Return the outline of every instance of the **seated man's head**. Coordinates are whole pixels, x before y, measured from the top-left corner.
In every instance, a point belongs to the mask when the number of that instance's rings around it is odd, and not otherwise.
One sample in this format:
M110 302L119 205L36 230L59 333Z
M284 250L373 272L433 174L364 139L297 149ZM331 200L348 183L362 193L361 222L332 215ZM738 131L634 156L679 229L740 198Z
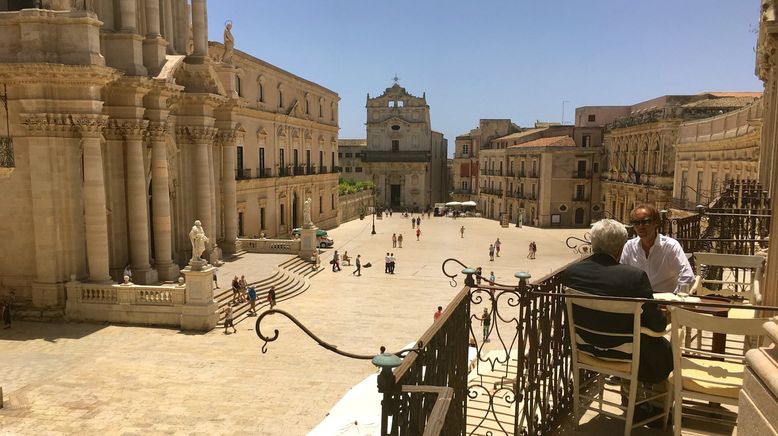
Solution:
M612 256L616 261L620 259L622 249L628 238L628 234L626 229L622 223L612 219L602 219L594 224L590 232L593 252L606 254Z
M659 211L653 206L649 204L641 204L633 209L630 214L630 220L637 235L641 238L648 238L650 239L656 236L661 219Z

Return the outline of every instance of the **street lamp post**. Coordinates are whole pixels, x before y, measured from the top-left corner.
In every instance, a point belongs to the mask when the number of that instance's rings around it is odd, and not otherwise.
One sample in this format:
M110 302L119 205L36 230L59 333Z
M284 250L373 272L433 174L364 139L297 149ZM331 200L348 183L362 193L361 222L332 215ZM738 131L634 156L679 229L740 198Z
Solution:
M371 235L375 235L376 234L375 225L376 208L375 201L375 191L373 191L372 200L373 198L373 211L372 224L372 228Z

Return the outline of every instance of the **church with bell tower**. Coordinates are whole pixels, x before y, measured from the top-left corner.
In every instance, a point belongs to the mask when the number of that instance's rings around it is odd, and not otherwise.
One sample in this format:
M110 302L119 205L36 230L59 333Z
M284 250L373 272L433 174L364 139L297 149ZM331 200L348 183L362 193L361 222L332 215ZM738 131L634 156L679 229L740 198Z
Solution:
M400 79L394 78L394 84L377 97L371 98L368 93L366 102L367 116L366 128L367 140L361 151L361 174L358 179L374 181L376 188L376 199L378 207L390 207L397 210L410 209L422 210L446 199L447 193L447 142L442 133L431 130L430 108L423 93L421 97L412 95L398 83ZM348 178L347 172L342 177Z

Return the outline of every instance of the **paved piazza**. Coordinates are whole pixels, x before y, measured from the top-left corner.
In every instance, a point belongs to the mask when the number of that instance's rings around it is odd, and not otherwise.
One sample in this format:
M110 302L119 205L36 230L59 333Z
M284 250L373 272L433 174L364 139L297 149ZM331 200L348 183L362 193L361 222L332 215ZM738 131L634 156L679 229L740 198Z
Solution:
M268 354L262 354L252 319L238 324L238 334L225 335L220 328L206 334L190 334L171 329L80 323L54 324L15 322L11 330L0 330L0 385L3 389L5 408L0 410L0 434L221 434L302 435L317 425L345 391L376 370L369 362L346 359L321 348L285 319L277 315L267 326L280 328L280 339L268 346ZM440 271L443 259L454 256L469 265L482 265L485 276L493 269L499 282L514 283L513 272L527 269L536 279L577 258L564 244L566 236L584 234L582 229L501 228L497 222L474 218L457 219L439 218L423 219L421 241L417 242L409 220L396 213L392 218L376 221L377 235L371 235L371 219L351 221L330 232L339 251L347 250L350 256L362 254L363 262L373 262L373 268L363 269L363 277L351 276L352 266L336 274L327 269L311 279L311 288L300 296L278 305L293 314L323 339L349 351L366 354L377 353L380 344L394 350L418 338L429 327L435 307L446 304L462 286L451 287ZM289 256L248 254L219 268L219 285L228 286L233 273L244 272L251 281L261 279ZM397 259L396 275L390 276L383 273L383 255L393 250ZM500 257L490 263L487 248L498 236L503 243ZM534 262L525 258L530 240L537 241L538 255ZM391 249L392 232L404 233L403 248ZM326 250L322 264L327 267L333 250ZM459 226L466 226L465 238L459 238Z

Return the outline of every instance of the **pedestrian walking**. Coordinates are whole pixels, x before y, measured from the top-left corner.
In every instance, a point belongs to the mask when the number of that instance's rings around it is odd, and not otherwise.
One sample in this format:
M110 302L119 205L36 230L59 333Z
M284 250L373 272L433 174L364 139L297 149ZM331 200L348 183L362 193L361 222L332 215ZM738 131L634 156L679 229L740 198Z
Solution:
M501 242L499 238L497 238L494 244L495 248L496 256L498 257L500 256L499 252L500 253Z
M232 292L233 292L232 296L231 305L234 305L238 303L238 299L240 291L240 282L239 278L236 274L232 281Z
M257 296L255 288L253 286L248 288L248 297L250 305L249 311L252 316L256 316L256 307L255 307Z
M392 254L391 252L389 259L389 268L390 274L394 274L395 272L396 259L393 252Z
M271 286L268 292L267 297L267 302L269 303L271 310L276 304L276 293L274 287L275 286Z
M418 228L416 229L416 233L417 241L421 240L420 239L421 232L420 228Z
M361 276L361 261L359 253L355 259L356 269L352 274L353 275Z
M494 261L495 248L493 244L490 244L488 251L489 257L490 257L490 261Z
M312 270L317 271L320 266L320 261L321 263L319 250L317 247L314 251L313 255Z
M493 271L490 272L489 280L489 284L493 286L494 285L496 281L496 277Z
M438 305L436 313L435 311L433 315L433 320L434 322L438 320L442 314L442 310L443 310L442 306L439 306Z
M333 259L331 261L332 267L332 272L341 271L340 264L340 257L337 250L336 250L333 255Z
M529 251L527 257L529 259L535 259L535 255L536 253L537 247L534 241L533 241L529 243Z
M2 310L3 326L4 329L9 329L11 326L11 302L9 301L5 301L2 306Z
M476 282L477 286L480 286L482 278L482 266L481 268L480 266L476 268Z
M398 236L398 244L399 248L402 248L403 236L401 232Z
M385 273L389 273L390 271L390 256L389 252L387 252L385 258Z
M231 305L227 305L224 310L225 314L224 327L225 328L224 333L227 334L229 329L227 328L232 327L234 333L238 333L233 323L234 313L233 309Z
M241 277L239 281L240 289L239 295L238 298L238 302L240 303L244 302L247 298L248 297L244 294L247 290L247 282L245 278L245 275L241 275Z
M411 219L412 225L412 229L415 229L416 222L415 218L412 217Z
M489 342L488 336L489 334L491 319L490 313L489 313L487 308L484 308L482 316L480 322L483 327L483 342Z
M461 238L464 238L465 228L465 226L461 226L460 231Z
M218 283L217 272L218 274L218 268L215 268L213 272L213 280L215 287L215 289L220 289Z
M421 217L417 217L416 222L416 226L419 227L421 222Z
M393 233L392 238L393 248L396 248L397 246L397 234L395 233Z

